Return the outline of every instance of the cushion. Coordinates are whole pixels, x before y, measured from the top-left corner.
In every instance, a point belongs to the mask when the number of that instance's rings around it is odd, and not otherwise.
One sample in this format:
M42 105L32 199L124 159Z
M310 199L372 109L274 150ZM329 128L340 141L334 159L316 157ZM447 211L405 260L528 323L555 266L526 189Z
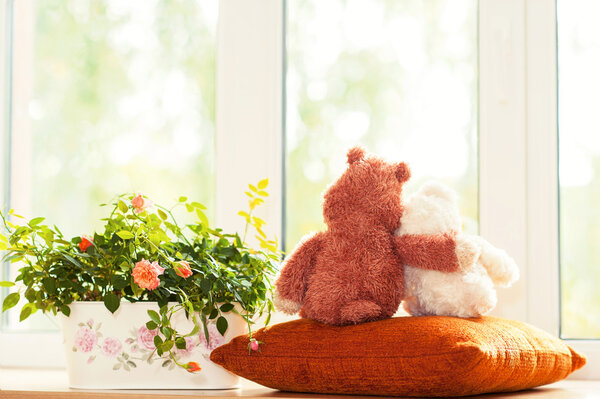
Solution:
M284 391L395 396L459 396L495 392L507 392L521 390L551 383L562 379L585 364L585 358L556 337L525 323L492 317L470 319L436 316L424 317L401 317L344 327L328 325L305 319L301 319L275 325L256 331L253 337L262 342L260 352L248 352L248 336L238 336L229 343L214 350L210 356L211 360L238 375L263 385Z

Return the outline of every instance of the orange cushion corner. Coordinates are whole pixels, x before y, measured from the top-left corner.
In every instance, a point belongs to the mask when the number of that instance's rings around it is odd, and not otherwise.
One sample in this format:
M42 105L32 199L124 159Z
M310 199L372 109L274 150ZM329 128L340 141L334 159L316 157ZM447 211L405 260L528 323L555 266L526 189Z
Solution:
M304 319L274 325L255 332L254 337L262 342L260 352L248 353L248 336L240 336L212 351L211 360L238 375L263 385L283 391L396 396L461 396L495 392L517 391L551 383L562 379L585 364L585 358L557 338L526 323L492 317L473 319L433 316L429 317L402 317L344 327L327 325Z

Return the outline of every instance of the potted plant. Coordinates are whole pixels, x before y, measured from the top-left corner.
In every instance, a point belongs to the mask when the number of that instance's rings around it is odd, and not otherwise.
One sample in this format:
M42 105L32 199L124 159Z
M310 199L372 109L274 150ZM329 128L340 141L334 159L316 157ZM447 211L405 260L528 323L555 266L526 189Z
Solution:
M17 305L21 297L27 299L20 312L21 321L38 311L61 315L70 385L77 388L187 388L204 389L237 387L239 379L209 361L210 350L247 330L249 334L249 350L258 350L258 342L252 338L252 324L256 317L265 314L268 325L272 309L270 281L280 256L276 241L268 239L262 229L265 222L252 214L256 207L263 203L268 183L266 179L248 187L249 212L238 212L247 221L244 236L226 233L209 225L203 205L183 197L171 208L156 205L140 194L119 196L112 204L103 232L66 239L58 228L43 225L44 218L37 217L20 226L0 213L6 235L0 234L0 249L5 251L4 261L23 263L14 282L0 282L1 286L17 288L3 300L3 312ZM184 208L198 220L181 226L174 215L174 208ZM260 248L252 249L244 240L249 228L255 229ZM11 209L8 214L18 217Z

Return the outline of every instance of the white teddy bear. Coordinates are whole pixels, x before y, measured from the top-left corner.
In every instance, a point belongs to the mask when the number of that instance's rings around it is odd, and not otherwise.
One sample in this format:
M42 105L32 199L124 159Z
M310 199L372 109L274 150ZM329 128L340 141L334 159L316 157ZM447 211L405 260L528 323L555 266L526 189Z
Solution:
M471 265L463 266L456 272L449 273L404 266L405 286L405 299L403 303L404 309L413 316L436 315L467 317L478 317L492 310L498 302L494 284L503 287L511 286L519 277L519 270L514 260L504 251L493 246L481 237L462 233L462 223L458 210L456 193L446 186L438 182L430 182L425 184L404 202L405 206L400 228L396 231L396 235L454 233L464 242L469 242L481 251Z

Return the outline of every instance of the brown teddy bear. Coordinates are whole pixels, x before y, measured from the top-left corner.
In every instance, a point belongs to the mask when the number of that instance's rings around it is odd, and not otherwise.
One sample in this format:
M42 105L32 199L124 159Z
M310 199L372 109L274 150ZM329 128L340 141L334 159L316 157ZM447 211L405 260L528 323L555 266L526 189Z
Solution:
M398 229L403 211L401 193L403 184L410 178L409 167L404 163L393 164L372 156L366 157L364 149L357 147L349 150L347 157L349 166L342 176L328 188L324 195L323 212L327 230L305 237L285 261L276 284L275 304L278 309L290 315L299 312L302 317L334 325L347 325L391 317L397 310L404 294L403 264L442 271L457 271L460 264L472 261L477 254L474 248L458 248L455 238L452 234L395 236L394 232Z

